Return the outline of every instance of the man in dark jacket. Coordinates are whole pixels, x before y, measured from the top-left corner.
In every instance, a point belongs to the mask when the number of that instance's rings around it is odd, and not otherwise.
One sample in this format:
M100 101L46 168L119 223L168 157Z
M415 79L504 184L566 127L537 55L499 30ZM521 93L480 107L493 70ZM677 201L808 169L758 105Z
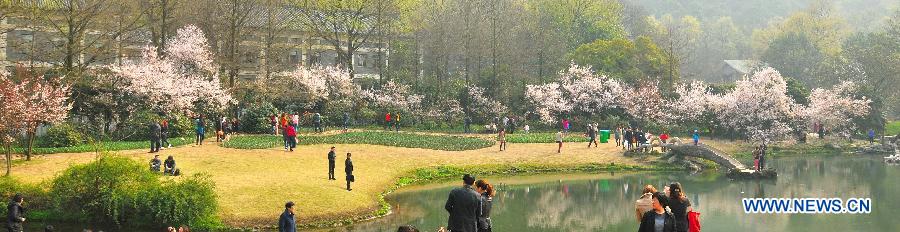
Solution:
M328 160L328 165L329 171L328 175L329 180L336 180L334 173L336 156L335 149L335 147L331 147L331 148L327 156Z
M7 226L8 231L13 232L23 232L23 227L22 223L26 220L24 216L25 209L22 205L24 202L24 197L20 194L16 194L8 205Z
M624 140L626 144L624 147L623 145L623 149L628 149L632 148L633 144L631 142L634 135L634 133L631 128L628 128L624 133Z
M654 193L652 196L653 209L645 213L642 217L638 232L655 232L657 226L661 227L663 232L675 232L676 226L674 215L670 212L665 211L665 202L666 197L661 193Z
M161 146L160 142L161 138L161 128L158 122L151 122L149 126L151 150L150 153L153 153L158 152Z
M352 184L350 183L355 181L355 177L353 175L353 171L354 167L351 158L351 153L347 153L347 157L345 161L345 169L347 185L347 190L350 191L352 190L350 185Z
M285 210L280 217L278 227L280 232L296 232L296 224L294 215L295 215L293 206L295 204L290 201L285 204Z
M449 212L448 227L449 231L454 232L477 232L477 217L479 216L481 200L479 195L472 187L476 179L468 174L463 176L464 186L451 191L444 208Z

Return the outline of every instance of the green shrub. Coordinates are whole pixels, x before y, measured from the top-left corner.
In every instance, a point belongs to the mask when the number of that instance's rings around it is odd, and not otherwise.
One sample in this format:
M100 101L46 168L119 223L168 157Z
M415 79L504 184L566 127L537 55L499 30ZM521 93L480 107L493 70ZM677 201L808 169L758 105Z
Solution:
M208 225L202 225L202 221L215 217L217 205L214 189L214 184L207 176L198 174L186 178L180 181L168 181L150 188L146 188L138 194L137 204L141 210L141 218L148 219L152 219L153 224L162 225L187 225L196 229L210 226Z
M168 117L169 123L169 138L182 137L192 137L196 134L194 128L195 124L193 119L183 115L171 115Z
M251 133L271 133L270 116L278 113L278 109L274 107L271 103L265 102L267 103L255 104L250 105L242 115L240 119L240 128L242 132Z
M183 224L196 228L208 228L221 224L215 216L217 205L213 182L203 175L187 177L180 181L168 181L160 183L158 174L151 172L145 164L126 157L111 155L104 155L99 159L90 163L70 167L51 182L50 194L55 214L59 219L96 223L127 225L131 227Z
M78 131L75 127L70 124L66 123L61 123L52 126L47 132L45 138L43 138L44 144L47 147L65 147L76 146L84 144L84 135Z
M53 204L63 218L102 223L113 223L118 225L131 219L137 212L133 202L138 193L144 188L158 185L157 177L144 165L126 157L104 155L96 161L71 167L64 171L60 176L53 180L50 192L53 199Z
M6 203L17 193L21 194L25 199L25 206L30 210L29 218L36 218L33 212L49 209L48 200L48 194L40 186L36 185L22 183L13 177L5 176L0 177L0 199L2 199L3 207L0 207L0 215L7 215L7 210Z

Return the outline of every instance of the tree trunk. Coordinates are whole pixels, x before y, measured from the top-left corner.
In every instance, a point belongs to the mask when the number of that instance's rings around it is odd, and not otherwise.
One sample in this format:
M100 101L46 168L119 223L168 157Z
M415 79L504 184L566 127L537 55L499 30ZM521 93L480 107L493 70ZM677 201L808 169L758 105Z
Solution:
M27 148L25 151L26 161L30 161L31 156L33 149L34 140L36 136L36 131L38 127L41 124L37 124L33 127L28 129L30 129L30 130L27 134L28 138L27 139L27 145L26 143Z
M11 174L11 161L12 157L11 148L11 144L8 142L4 144L6 161L6 171L5 176L10 176Z

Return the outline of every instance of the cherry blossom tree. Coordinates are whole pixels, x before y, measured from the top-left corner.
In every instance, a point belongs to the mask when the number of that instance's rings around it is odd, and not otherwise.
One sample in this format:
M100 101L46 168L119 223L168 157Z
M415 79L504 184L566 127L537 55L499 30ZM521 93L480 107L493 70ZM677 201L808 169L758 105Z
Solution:
M336 99L354 95L360 88L353 83L350 73L346 70L338 67L330 66L317 66L307 67L299 66L297 69L279 74L283 76L288 77L291 82L292 87L305 89L310 98L318 100Z
M792 134L795 123L801 119L799 112L802 106L795 103L787 93L787 84L779 72L772 68L764 68L745 78L736 82L736 87L733 91L717 97L711 97L707 98L723 127L731 128L745 136L752 141L764 143L780 140Z
M665 103L660 92L657 82L644 82L635 87L627 89L622 101L621 106L627 114L633 117L634 119L648 123L665 123L668 118L667 113L668 111L663 109Z
M1 98L0 115L0 128L7 152L7 162L10 158L10 145L16 132L24 132L26 136L26 147L25 152L26 160L30 160L37 129L42 125L55 123L64 120L72 106L68 101L70 92L70 86L53 82L42 76L34 75L20 67L16 70L19 82L12 81L7 75L0 76L0 82L3 86L0 90Z
M127 91L144 97L158 109L166 111L183 111L190 112L196 109L201 102L214 107L223 107L233 101L230 94L221 86L217 72L218 66L214 64L212 55L203 32L197 26L189 25L178 30L175 36L169 40L168 44L162 56L158 55L156 47L146 46L143 51L141 60L135 62L127 61L120 65L109 67L114 77L124 79L126 84L122 86Z
M831 131L842 134L847 135L856 128L853 122L853 117L860 117L866 115L870 108L869 103L872 102L864 97L857 98L853 93L856 89L855 82L847 81L839 84L829 89L817 88L811 91L809 106L804 110L803 115L809 123L819 123L828 126Z
M597 75L592 71L590 66L579 66L572 63L569 68L560 72L557 81L539 85L526 85L525 99L533 108L532 112L539 116L541 120L549 123L555 121L557 115L566 113L595 114L600 113L608 109L619 107L619 102L625 92L625 86L619 82L606 76Z
M665 105L665 110L668 111L667 116L666 123L670 125L695 123L699 123L704 114L710 111L710 99L715 97L710 92L708 85L701 81L693 81L689 83L676 84L674 88L674 98L666 100Z
M15 136L22 127L21 116L20 112L24 109L24 101L22 101L25 97L20 94L24 92L18 89L21 87L16 83L9 79L8 73L4 72L0 74L0 140L3 144L6 161L6 176L10 175L11 169L12 150L11 146L15 141Z
M494 117L498 117L504 113L508 110L506 106L499 102L486 96L484 92L485 90L484 88L472 85L467 87L468 107L471 113L481 118L486 119Z
M412 93L409 86L389 80L382 85L380 89L371 89L362 91L361 95L373 106L384 110L395 111L400 111L412 113L420 116L421 104L424 97L421 95Z

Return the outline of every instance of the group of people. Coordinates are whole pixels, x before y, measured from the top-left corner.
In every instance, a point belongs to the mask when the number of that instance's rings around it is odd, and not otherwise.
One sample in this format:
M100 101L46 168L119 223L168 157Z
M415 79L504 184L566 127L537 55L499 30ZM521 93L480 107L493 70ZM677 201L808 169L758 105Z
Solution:
M223 117L215 124L216 134L216 142L221 142L226 140L228 136L235 134L240 128L240 121L236 118L232 118L230 121L227 117Z
M169 148L173 145L168 141L169 133L169 125L168 120L165 119L159 122L153 121L149 123L149 127L150 153L154 153L159 152L163 148Z
M754 160L754 170L759 171L765 169L765 162L767 150L767 146L764 144L756 147L752 153Z
M315 133L320 133L324 132L323 121L322 115L319 113L304 112L302 115L293 113L283 113L279 116L274 114L269 116L269 122L271 129L271 133L274 135L282 134L286 131L287 127L292 127L294 133L300 132L301 116L310 120ZM345 112L343 116L343 130L345 131L349 128L350 118L349 113Z
M387 112L384 116L384 130L389 131L393 130L395 131L399 131L400 129L401 118L399 112L393 112L395 113Z
M451 191L445 204L445 209L449 214L448 223L446 229L453 232L488 232L492 231L492 222L490 217L491 213L493 196L496 194L493 186L484 179L476 181L474 176L467 174L463 176L463 186L452 190Z
M344 170L345 170L345 179L347 184L346 187L347 191L352 191L351 187L351 183L355 181L355 177L353 174L354 167L353 163L351 159L352 154L348 152L346 155ZM328 178L330 180L336 180L334 172L336 165L336 154L335 147L331 147L329 153L327 154L328 162L328 169L329 167Z
M150 163L150 170L154 172L158 172L162 171L163 173L165 175L170 175L175 176L180 175L180 171L176 168L176 164L173 156L169 156L164 162L159 159L159 155L154 155L154 158L150 160L149 165ZM164 168L163 170L160 168Z
M693 208L690 201L685 194L682 186L678 181L665 187L664 192L657 192L657 189L651 185L646 185L642 191L642 195L635 203L635 207L636 219L640 224L638 232L678 232L699 231L699 213L694 213Z

